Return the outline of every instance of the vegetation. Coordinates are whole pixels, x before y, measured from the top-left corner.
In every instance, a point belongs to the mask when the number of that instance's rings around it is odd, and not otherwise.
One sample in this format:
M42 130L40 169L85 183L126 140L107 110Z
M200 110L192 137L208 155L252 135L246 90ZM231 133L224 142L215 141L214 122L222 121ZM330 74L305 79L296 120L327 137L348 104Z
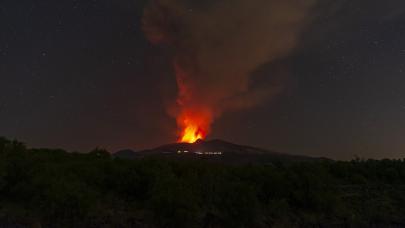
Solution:
M111 157L107 151L97 149L87 154L69 153L60 150L38 149L28 149L21 143L0 138L0 227L296 227L358 227L405 226L405 160L354 160L349 162L331 161L265 165L255 165L233 166L192 161L184 162L153 159L135 160L124 160Z

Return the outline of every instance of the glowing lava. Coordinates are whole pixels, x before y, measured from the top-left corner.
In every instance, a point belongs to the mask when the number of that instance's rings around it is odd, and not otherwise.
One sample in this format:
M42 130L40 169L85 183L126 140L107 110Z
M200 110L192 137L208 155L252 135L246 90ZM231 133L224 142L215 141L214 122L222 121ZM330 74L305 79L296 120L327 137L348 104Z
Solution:
M205 138L205 134L204 133L198 126L194 125L189 125L183 130L182 135L179 141L185 143L193 143L200 139L204 139Z
M205 139L210 132L212 123L214 118L212 109L210 105L204 104L204 102L200 102L205 99L200 94L195 91L195 85L189 80L190 76L190 73L186 71L175 61L174 66L176 74L177 83L179 90L178 94L177 103L180 112L176 115L179 132L179 138L178 142L185 143L195 143L196 141Z
M179 129L179 142L186 143L194 143L200 139L202 140L206 138L207 134L209 134L210 130L210 125L212 122L212 116L211 112L205 110L199 109L195 109L191 110L185 110L177 117L177 121Z

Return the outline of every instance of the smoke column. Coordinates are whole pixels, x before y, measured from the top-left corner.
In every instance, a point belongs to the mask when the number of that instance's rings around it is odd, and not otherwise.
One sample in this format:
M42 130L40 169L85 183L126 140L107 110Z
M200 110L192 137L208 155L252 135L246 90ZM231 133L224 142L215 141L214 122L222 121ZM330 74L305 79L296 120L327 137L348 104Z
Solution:
M143 25L144 33L152 44L164 44L174 48L173 65L176 75L179 92L176 104L176 116L180 134L180 141L187 142L192 142L209 134L211 125L224 111L251 107L262 102L278 92L280 88L253 89L249 87L251 73L261 65L284 58L290 54L295 47L301 33L310 19L310 10L315 4L317 0L228 0L206 1L176 0L151 0L144 10Z

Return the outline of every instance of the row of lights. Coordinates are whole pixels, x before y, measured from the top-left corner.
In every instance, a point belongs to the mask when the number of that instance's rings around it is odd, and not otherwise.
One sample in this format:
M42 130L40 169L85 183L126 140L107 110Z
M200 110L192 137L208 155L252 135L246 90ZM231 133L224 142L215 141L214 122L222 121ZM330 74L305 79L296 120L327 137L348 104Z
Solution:
M198 152L194 152L194 154L203 155L221 155L224 153L220 152L204 152L196 151ZM186 150L184 151L179 150L178 149L177 154L188 153L190 152Z

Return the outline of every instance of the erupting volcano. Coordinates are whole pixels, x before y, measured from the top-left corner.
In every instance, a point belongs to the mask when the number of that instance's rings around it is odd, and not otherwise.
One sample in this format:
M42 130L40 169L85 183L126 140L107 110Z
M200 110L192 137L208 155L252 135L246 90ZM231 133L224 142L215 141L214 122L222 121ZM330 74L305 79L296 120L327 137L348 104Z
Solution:
M247 0L215 1L202 5L186 0L152 0L145 8L143 19L143 29L148 40L154 44L162 44L169 48L173 58L173 66L177 81L178 90L177 102L170 107L169 112L177 121L179 142L194 143L199 139L203 139L211 132L211 124L226 111L248 108L262 103L281 91L284 86L280 80L266 80L266 83L255 83L251 79L252 73L264 64L268 64L284 58L295 48L298 37L307 20L308 12L317 0ZM270 74L270 79L277 79L279 75Z
M205 139L207 135L210 131L210 125L212 121L211 113L206 111L201 111L203 110L195 108L193 109L184 109L181 114L177 118L177 124L179 128L179 137L178 142L185 143L193 143L200 139Z
M181 137L179 140L179 142L184 143L193 143L200 139L204 139L206 137L203 131L196 125L191 124L187 126L186 126L184 130L181 133Z

